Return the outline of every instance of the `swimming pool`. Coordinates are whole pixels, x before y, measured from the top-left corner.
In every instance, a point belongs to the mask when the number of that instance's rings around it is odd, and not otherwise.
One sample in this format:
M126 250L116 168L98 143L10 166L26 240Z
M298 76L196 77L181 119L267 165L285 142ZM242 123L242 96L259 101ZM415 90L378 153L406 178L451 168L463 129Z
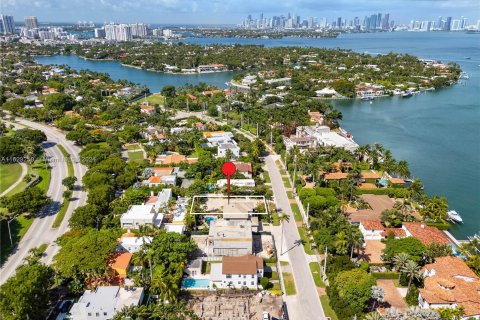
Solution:
M209 287L210 280L208 279L199 279L189 278L186 278L182 279L182 288L187 289L205 289Z
M215 221L217 219L214 217L205 217L204 219L209 226L211 222L211 221Z

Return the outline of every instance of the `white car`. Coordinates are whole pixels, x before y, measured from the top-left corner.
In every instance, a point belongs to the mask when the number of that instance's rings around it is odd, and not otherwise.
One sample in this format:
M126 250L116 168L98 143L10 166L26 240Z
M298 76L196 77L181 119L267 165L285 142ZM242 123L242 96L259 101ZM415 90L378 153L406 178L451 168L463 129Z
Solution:
M269 313L264 311L263 314L263 320L270 320L270 316Z

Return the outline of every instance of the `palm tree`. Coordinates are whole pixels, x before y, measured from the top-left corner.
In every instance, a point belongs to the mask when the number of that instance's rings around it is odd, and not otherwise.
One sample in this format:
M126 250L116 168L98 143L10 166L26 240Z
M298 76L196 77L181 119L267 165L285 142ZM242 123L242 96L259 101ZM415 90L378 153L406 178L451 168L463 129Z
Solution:
M348 239L346 234L344 231L340 231L335 237L334 245L337 253L343 255L347 254L348 250Z
M368 313L365 317L364 319L367 320L382 320L382 317L377 311L373 311L375 312Z
M402 160L397 163L395 170L400 176L404 178L408 178L411 174L409 169L408 162L404 160Z
M288 223L290 220L290 216L287 214L283 214L279 216L279 220L281 224L282 228L281 239L281 244L280 255L283 255L283 246L284 228L284 222Z
M408 196L412 199L417 200L421 198L421 197L424 193L423 189L423 185L420 179L417 178L413 180L413 181L408 188Z
M406 219L410 205L410 202L406 199L402 200L404 201L397 201L394 206L395 209L399 210L402 214L402 220L405 221L406 221Z
M350 232L349 235L349 243L351 247L350 259L351 258L353 257L353 253L355 248L360 248L363 244L364 240L363 235L359 229L358 227L353 227Z
M396 270L400 271L404 268L408 261L410 261L410 257L409 254L402 252L393 257L392 262L393 260L393 264L396 269ZM398 280L400 280L401 275L400 273Z
M420 272L420 268L417 263L411 260L408 260L406 264L403 266L401 270L406 273L409 279L408 286L408 290L410 290L411 282L412 284L413 279L417 279L417 280L422 278L422 276Z
M385 301L385 294L384 290L380 287L376 286L372 286L371 289L371 298L373 301L372 310L374 310L376 306L376 303L381 303Z

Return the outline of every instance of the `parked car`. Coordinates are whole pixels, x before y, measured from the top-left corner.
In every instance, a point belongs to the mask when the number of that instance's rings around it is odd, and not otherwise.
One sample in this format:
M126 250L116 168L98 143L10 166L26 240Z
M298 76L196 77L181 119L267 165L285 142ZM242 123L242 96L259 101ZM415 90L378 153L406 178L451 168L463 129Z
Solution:
M60 312L63 313L67 313L69 310L72 304L72 301L70 300L65 300L62 305L60 309Z
M270 314L268 312L264 311L263 314L263 320L270 320Z

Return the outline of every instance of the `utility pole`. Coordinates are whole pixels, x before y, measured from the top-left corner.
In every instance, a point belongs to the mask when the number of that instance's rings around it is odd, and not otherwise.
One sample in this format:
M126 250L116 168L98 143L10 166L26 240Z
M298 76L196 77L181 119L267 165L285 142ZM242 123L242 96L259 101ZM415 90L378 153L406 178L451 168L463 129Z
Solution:
M306 221L307 229L309 229L309 211L310 203L307 204L306 217Z
M295 196L296 192L295 187L296 171L296 155L294 155L294 170L293 175L292 188L292 192ZM287 170L288 172L288 169Z
M325 279L326 277L326 270L327 260L328 252L328 248L326 245L325 249L324 258L324 268L323 272Z
M257 122L256 129L256 133L258 139L259 136L259 125Z
M271 132L270 133L270 143L272 150L273 148L273 141L272 143L273 139L273 127L274 126L270 125Z

